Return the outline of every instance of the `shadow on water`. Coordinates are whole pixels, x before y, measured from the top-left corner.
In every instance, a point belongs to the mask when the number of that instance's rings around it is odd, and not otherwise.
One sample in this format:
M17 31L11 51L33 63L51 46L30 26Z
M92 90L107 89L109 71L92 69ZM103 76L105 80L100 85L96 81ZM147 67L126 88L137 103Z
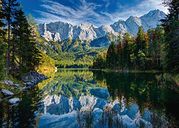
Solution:
M139 106L141 111L142 111L146 108L148 108L153 111L162 115L163 115L167 116L170 124L175 126L179 126L179 114L178 110L179 106L179 89L174 82L170 80L167 76L167 74L151 73L125 73L94 71L93 71L95 79L98 81L105 81L111 96L114 100L118 96L120 100L121 99L123 95L126 99L126 103L129 105L132 102L136 102Z
M38 109L38 104L41 99L38 88L33 88L35 89L29 90L27 91L19 94L18 97L19 97L21 101L17 104L16 105L12 105L6 101L2 100L4 101L0 102L0 127L5 128L28 128L35 127L36 123L35 118L35 113Z

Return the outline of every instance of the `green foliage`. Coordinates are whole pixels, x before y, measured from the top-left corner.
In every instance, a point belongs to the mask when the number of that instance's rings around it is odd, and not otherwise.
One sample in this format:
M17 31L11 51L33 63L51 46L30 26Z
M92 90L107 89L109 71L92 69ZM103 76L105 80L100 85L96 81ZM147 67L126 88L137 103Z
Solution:
M146 42L145 35L144 31L142 27L139 27L139 29L137 35L136 42L137 48L137 52L140 50L144 50L146 47Z
M13 63L12 73L14 76L14 73L17 74L17 70L16 72L17 69L21 75L22 74L30 71L34 71L36 66L38 66L40 57L39 51L36 47L36 43L35 45L36 39L36 35L32 28L29 24L25 16L23 11L20 8L20 10L16 12L15 23L14 21L13 28L13 32L12 30L13 36L13 48L12 53L13 51L12 62L10 63Z
M5 26L7 29L7 43L6 58L6 68L8 75L10 72L11 68L15 68L12 66L14 66L13 62L11 65L11 56L13 59L14 61L14 57L12 52L15 52L11 50L14 49L15 45L14 46L14 42L11 42L12 37L11 33L12 27L13 22L14 24L15 15L19 7L19 2L18 4L17 0L2 0L2 8L4 17L3 20L5 24ZM12 56L11 55L12 53Z
M40 61L38 66L36 66L36 71L49 77L54 73L56 69L55 68L55 61L46 54L42 52L40 54Z
M112 42L110 46L109 46L106 57L106 62L104 61L105 59L100 57L94 61L93 66L95 68L109 68L123 70L130 70L128 69L137 70L149 70L153 69L158 70L162 69L162 63L164 54L163 49L164 41L164 32L163 27L159 26L155 29L153 30L149 30L146 34L140 26L139 29L136 39L132 38L129 33L124 34L123 38L121 37L120 36L117 43Z
M106 53L104 52L100 54L99 54L93 63L93 68L100 69L102 69L106 67Z
M113 67L115 65L116 61L116 55L117 55L115 46L114 42L112 42L108 49L106 58L107 66L109 67Z
M163 25L165 30L166 42L165 47L166 51L165 64L166 69L172 72L179 72L179 31L179 18L178 20L179 13L178 9L179 5L179 1L177 0L173 0L169 1L166 1L166 3L169 7L169 14L168 14L166 19L164 20L163 21Z
M2 41L0 36L0 80L2 80L5 76L5 48L6 48L4 43Z
M5 74L5 48L4 39L5 33L3 29L4 24L2 20L4 17L2 7L2 1L0 0L0 80L2 80L4 78Z
M82 41L78 39L76 40L72 40L70 37L68 40L60 41L62 42L46 41L44 40L43 42L39 43L38 44L38 48L49 56L55 60L55 63L57 67L62 68L85 68L90 67L93 65L93 61L99 53L104 51L107 49L103 48L97 48L97 49L89 47L89 46L88 42Z

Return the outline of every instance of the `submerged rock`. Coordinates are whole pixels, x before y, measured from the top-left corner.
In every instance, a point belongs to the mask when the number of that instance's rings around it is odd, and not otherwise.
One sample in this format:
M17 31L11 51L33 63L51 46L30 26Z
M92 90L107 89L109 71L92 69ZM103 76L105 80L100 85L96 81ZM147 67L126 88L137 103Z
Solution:
M90 91L91 95L94 95L96 97L106 99L110 96L108 90L109 89L103 88L97 88L95 89L91 89Z
M18 98L11 98L10 100L9 98L9 103L12 104L16 104L20 102L20 99Z
M4 89L2 89L1 92L4 96L10 96L14 95L14 93L8 90Z

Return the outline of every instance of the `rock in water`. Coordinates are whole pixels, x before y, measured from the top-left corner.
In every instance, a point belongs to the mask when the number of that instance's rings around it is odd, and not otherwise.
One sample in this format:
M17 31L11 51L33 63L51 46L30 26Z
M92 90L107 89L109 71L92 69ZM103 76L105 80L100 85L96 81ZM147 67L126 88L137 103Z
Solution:
M4 89L1 90L1 91L4 96L10 96L14 95L14 93L8 90Z
M12 104L16 104L20 102L20 99L18 98L11 98L10 100L9 98L9 103Z
M43 75L36 72L30 72L26 74L21 78L22 80L26 85L27 86L33 87L34 86L43 80L47 79L48 78Z

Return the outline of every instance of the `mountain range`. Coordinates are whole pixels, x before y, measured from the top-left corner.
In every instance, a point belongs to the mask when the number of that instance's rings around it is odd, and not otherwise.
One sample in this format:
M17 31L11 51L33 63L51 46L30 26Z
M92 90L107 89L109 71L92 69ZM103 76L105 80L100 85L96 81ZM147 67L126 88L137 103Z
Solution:
M74 25L67 23L59 21L58 22L39 24L39 31L42 37L43 37L48 41L62 41L70 38L74 40L77 39L79 39L83 41L88 41L93 43L91 44L96 44L96 42L95 41L99 39L99 40L106 41L106 35L111 34L115 36L116 36L120 33L122 34L127 32L134 36L137 34L139 26L142 26L145 32L146 31L149 29L155 28L156 26L160 24L160 20L165 18L166 14L163 12L159 10L153 10L148 13L140 17L138 17L130 16L126 21L122 20L120 20L110 25L103 25L99 27L95 27L94 25L90 24L86 24L86 23L78 25Z

